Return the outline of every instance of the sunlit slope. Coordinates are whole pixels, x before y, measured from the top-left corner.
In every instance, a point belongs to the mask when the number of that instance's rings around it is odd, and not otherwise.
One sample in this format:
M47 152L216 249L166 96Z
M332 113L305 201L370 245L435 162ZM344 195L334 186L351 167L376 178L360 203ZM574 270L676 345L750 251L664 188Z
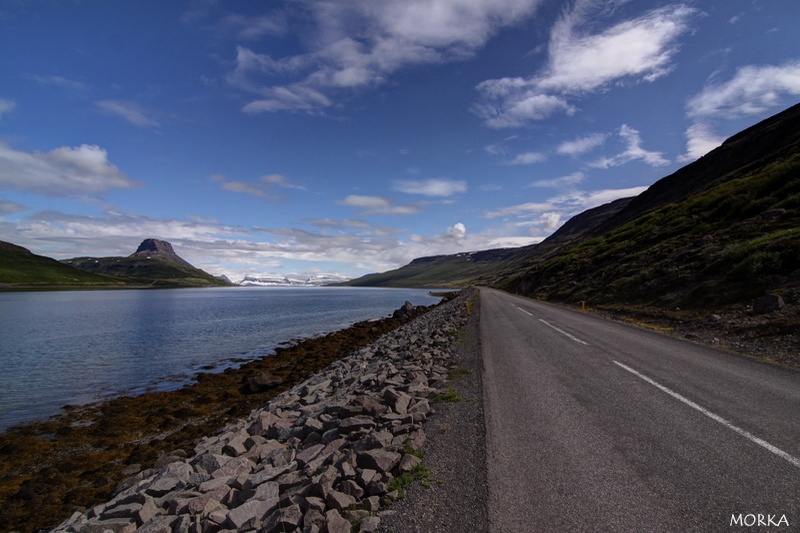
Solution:
M90 288L112 288L128 285L126 281L81 271L50 258L34 254L22 247L6 242L0 241L0 289L29 288L33 289L85 287Z

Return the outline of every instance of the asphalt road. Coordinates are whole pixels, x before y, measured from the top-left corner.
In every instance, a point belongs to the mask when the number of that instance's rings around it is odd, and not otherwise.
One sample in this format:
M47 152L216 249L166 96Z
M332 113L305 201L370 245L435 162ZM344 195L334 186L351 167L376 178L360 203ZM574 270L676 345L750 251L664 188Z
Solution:
M484 374L490 530L499 532L720 531L800 531L800 373L638 328L481 288L480 329Z

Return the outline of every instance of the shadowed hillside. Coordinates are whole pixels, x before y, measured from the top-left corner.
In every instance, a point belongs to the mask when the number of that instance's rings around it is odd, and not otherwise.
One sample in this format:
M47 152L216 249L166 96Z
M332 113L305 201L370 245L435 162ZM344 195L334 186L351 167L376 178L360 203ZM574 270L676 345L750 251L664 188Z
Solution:
M712 152L652 185L647 191L632 199L620 200L577 215L541 244L515 249L494 250L418 259L401 269L354 280L352 285L429 286L489 285L538 298L571 303L586 301L593 305L648 306L710 310L748 304L766 292L782 293L792 301L800 279L800 105L796 105L734 136Z

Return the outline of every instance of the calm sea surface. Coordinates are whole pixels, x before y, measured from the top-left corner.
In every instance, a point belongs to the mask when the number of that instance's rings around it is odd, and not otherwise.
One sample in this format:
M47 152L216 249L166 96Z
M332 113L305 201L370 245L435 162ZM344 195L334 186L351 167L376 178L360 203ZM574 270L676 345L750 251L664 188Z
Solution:
M355 322L384 317L408 300L415 305L429 305L439 301L424 289L326 288L223 288L156 290L27 292L0 293L0 431L16 423L44 418L56 414L64 404L82 404L120 394L178 388L204 367L215 365L217 370L233 365L232 358L254 359L269 354L279 343L344 328Z

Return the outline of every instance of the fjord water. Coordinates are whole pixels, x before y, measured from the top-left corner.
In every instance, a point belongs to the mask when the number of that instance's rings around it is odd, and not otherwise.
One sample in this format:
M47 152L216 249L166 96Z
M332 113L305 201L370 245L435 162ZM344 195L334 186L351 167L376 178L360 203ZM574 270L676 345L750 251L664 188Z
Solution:
M439 301L426 290L322 287L316 288L241 288L96 291L25 292L0 293L0 431L14 424L52 416L65 404L82 404L118 394L177 388L187 382L198 372L213 367L217 370L235 364L231 359L252 359L267 355L280 343L341 329L359 321L382 318L408 301L416 305L430 305Z

